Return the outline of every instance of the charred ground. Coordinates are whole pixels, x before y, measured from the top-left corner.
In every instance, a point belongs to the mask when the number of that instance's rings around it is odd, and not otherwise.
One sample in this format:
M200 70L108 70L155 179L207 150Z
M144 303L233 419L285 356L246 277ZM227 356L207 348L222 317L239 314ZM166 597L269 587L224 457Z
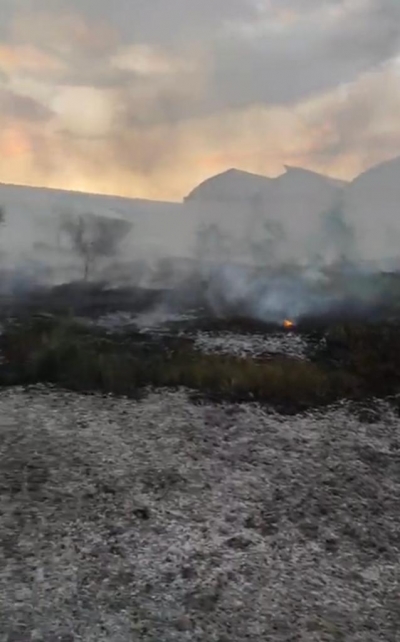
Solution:
M298 641L317 642L397 642L400 623L398 599L400 452L399 424L400 326L394 295L390 305L370 306L369 315L341 313L298 319L293 331L252 319L231 308L218 317L206 302L182 306L181 295L172 306L170 293L72 285L3 300L0 345L0 642L127 642L187 642Z
M76 283L33 291L23 297L10 296L3 299L1 307L3 330L0 340L2 357L0 380L3 385L49 383L80 391L99 391L132 396L149 387L186 387L203 397L238 401L255 400L269 403L285 413L331 403L339 399L363 399L397 394L400 384L400 316L397 296L400 278L396 275L380 275L361 282L358 277L359 291L368 291L369 297L349 299L349 293L358 284L349 282L334 305L317 314L305 314L296 319L293 327L285 329L281 322L265 322L248 316L244 305L239 300L216 313L209 303L206 292L187 287L176 291L132 288L119 289L100 284ZM331 289L340 285L338 276Z

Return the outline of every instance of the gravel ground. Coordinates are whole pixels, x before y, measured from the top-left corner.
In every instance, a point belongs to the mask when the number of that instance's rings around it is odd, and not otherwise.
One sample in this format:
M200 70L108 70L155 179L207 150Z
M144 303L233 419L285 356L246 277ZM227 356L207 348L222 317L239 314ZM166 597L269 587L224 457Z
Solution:
M118 642L137 641L154 642L331 641L394 642L400 640L400 437L398 416L379 401L372 412L356 412L345 405L288 419L255 405L192 405L184 391L151 393L140 401L81 395L38 387L25 390L19 388L0 391L0 642L52 641Z

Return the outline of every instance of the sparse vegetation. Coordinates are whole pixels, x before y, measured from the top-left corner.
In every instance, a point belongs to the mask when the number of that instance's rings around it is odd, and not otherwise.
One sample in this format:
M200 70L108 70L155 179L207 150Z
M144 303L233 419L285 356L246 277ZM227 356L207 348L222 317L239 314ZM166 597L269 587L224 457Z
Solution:
M318 352L318 360L329 364L333 371L340 369L345 370L362 381L364 388L372 393L381 394L396 392L400 385L400 328L398 323L380 323L373 324L351 323L336 325L328 330Z
M348 325L334 327L328 334L324 346L319 349L314 360L306 361L280 357L269 359L238 358L224 355L203 354L195 350L190 340L177 337L158 339L154 342L144 341L142 335L133 333L113 336L83 326L68 318L57 319L44 317L8 326L1 338L0 345L4 360L0 373L0 380L3 385L12 384L46 382L77 390L99 390L111 393L130 395L147 386L176 387L184 386L216 398L261 400L288 410L328 403L340 398L359 398L369 395L383 395L399 391L400 380L400 329L396 326L379 329L372 327Z
M65 212L60 218L60 234L66 236L72 251L81 259L82 263L83 278L86 282L91 277L99 260L104 259L111 258L115 256L122 241L131 229L131 224L125 220L119 219L110 219L90 214L82 214L75 216Z

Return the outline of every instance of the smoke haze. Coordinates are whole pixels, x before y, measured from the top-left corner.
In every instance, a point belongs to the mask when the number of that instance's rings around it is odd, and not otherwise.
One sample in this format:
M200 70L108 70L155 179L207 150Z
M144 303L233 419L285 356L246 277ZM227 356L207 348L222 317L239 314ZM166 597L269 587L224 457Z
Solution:
M112 198L62 192L1 187L0 202L7 216L1 234L3 268L17 275L18 288L34 280L56 282L80 278L83 259L60 232L60 216L64 213L77 220L88 214L127 221L133 226L113 257L96 257L96 278L112 278L115 283L136 282L146 286L182 284L185 279L202 287L215 311L232 304L244 307L253 315L303 314L304 309L331 306L324 296L328 267L357 271L396 269L400 232L398 220L400 131L400 4L394 0L177 0L150 2L136 0L0 0L0 182L117 195ZM193 190L209 176L223 174Z
M286 317L296 319L308 314L322 314L339 306L373 304L380 295L374 283L360 277L399 269L398 250L400 239L400 223L397 216L397 204L400 198L400 158L377 166L348 184L303 169L287 167L283 174L273 179L233 170L211 178L191 191L182 203L135 200L12 186L0 186L0 199L6 220L1 230L3 291L26 291L39 284L54 284L86 278L106 281L115 286L135 286L167 289L174 294L166 298L184 303L203 301L217 314L240 313L262 320L279 321ZM122 234L107 248L107 240L119 227ZM93 254L99 245L99 255Z

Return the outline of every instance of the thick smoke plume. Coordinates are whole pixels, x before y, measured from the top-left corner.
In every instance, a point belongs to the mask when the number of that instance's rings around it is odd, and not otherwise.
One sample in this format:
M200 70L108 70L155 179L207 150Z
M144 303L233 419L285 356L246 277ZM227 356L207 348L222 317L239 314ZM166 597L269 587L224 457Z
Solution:
M379 191L379 181L397 187L398 160L379 167L348 185L302 170L288 168L285 174L273 180L233 171L211 180L198 188L182 203L160 203L6 187L0 188L5 222L0 229L0 244L2 248L2 276L0 286L3 293L23 293L38 287L82 280L107 283L113 287L127 286L163 290L162 307L184 308L202 306L217 315L244 315L264 321L280 322L285 318L296 320L308 315L322 315L350 306L361 311L378 304L387 293L382 290L384 281L377 283L376 274L397 270L396 245L400 239L400 228L393 205L393 190ZM371 209L380 198L381 216L373 216ZM374 202L370 194L371 183L374 187ZM384 243L389 233L391 244Z

